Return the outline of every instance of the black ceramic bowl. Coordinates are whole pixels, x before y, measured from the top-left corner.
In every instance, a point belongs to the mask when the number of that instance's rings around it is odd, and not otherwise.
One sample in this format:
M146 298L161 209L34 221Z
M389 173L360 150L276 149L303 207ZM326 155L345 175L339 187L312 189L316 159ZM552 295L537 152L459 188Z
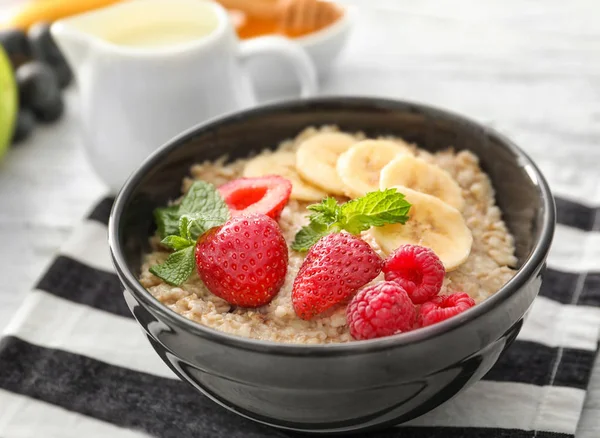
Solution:
M420 416L446 401L482 377L493 365L519 332L525 314L540 289L541 275L554 230L555 208L547 183L533 162L509 140L492 130L455 114L412 103L368 98L326 98L292 102L258 108L228 116L193 128L170 142L148 158L123 187L113 207L109 228L109 240L115 267L126 289L125 298L132 312L160 357L179 377L216 402L241 415L276 427L315 432L346 432L395 424ZM179 195L181 181L192 163L227 155L235 159L265 148L275 148L280 141L293 137L308 125L336 124L343 130L365 132L368 136L389 135L400 136L432 151L452 146L473 151L480 158L482 167L492 179L505 220L515 238L519 269L515 277L492 297L458 316L427 328L376 340L313 346L279 344L231 336L190 321L160 304L137 281L142 253L148 249L148 238L154 231L152 210Z

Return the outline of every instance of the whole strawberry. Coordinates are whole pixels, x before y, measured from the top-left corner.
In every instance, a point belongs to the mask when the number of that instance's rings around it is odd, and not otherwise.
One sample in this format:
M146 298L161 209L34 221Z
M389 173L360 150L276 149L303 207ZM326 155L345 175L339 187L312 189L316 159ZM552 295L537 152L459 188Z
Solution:
M367 243L358 237L343 232L331 234L321 238L316 244L311 247L297 275L293 285L292 298L293 306L297 315L301 318L307 320L354 295L357 290L372 280L380 273L383 263L380 257Z
M254 214L243 216L237 216L226 222L223 226L212 229L200 237L197 243L195 255L198 274L208 289L231 304L244 307L257 307L269 303L283 285L288 266L288 252L287 245L276 221L266 215Z

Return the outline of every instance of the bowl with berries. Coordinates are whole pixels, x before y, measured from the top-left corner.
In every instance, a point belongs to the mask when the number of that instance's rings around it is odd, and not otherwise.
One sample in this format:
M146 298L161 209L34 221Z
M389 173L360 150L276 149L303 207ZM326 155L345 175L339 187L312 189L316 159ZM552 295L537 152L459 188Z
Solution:
M275 104L241 112L192 128L157 151L130 177L115 201L109 226L109 241L115 267L125 288L125 299L154 349L175 374L220 405L248 418L280 428L307 432L340 433L385 427L418 417L453 397L485 374L517 335L541 284L541 277L554 229L554 202L545 179L531 160L509 140L494 131L458 115L419 104L372 98L321 98Z

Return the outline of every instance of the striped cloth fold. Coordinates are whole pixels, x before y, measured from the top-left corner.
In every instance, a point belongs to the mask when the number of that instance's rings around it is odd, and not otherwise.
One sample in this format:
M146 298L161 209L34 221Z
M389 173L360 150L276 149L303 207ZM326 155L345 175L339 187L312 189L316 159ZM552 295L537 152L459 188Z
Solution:
M113 199L107 198L99 202L88 217L75 231L7 327L0 342L0 437L114 437L287 437L296 435L251 422L219 407L176 378L153 351L129 312L122 297L122 288L110 261L106 240L106 226ZM600 315L600 208L593 208L565 199L557 199L559 221L544 283L518 338L483 379L449 402L410 423L385 431L362 436L415 438L528 437L574 437L598 346Z

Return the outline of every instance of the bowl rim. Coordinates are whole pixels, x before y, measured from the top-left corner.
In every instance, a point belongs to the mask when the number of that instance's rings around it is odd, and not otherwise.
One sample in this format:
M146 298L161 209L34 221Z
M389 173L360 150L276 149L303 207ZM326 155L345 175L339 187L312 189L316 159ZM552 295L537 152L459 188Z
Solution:
M431 106L404 100L385 99L375 97L322 97L294 100L260 106L218 117L192 127L167 142L148 157L128 179L118 194L111 210L108 227L108 239L112 261L123 285L136 300L150 308L155 317L199 337L240 349L296 356L331 356L355 354L363 354L425 341L465 325L480 317L518 292L544 263L552 241L555 225L555 203L548 184L541 172L528 155L501 133L461 115ZM225 123L285 110L298 110L331 105L370 106L374 109L406 110L413 108L423 113L472 126L482 130L515 155L528 174L541 196L543 205L543 221L539 239L534 244L533 250L514 276L492 296L457 316L433 325L408 332L382 338L341 343L317 344L295 344L253 339L225 333L188 319L163 305L146 290L128 268L120 242L120 221L129 199L139 182L152 167L163 158L198 134Z

